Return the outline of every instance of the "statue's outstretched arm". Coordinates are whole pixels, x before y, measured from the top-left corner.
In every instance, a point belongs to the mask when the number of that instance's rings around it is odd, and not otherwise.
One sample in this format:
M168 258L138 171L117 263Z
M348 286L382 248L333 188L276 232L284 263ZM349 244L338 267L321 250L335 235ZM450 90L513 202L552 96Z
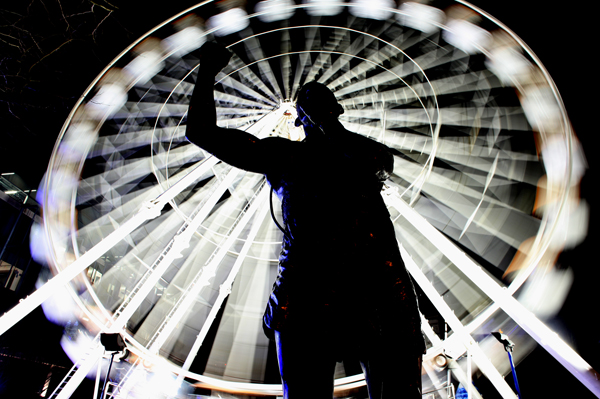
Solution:
M217 126L216 112L214 96L214 86L215 78L219 71L227 65L231 57L231 53L225 47L213 42L207 42L199 49L200 63L198 76L189 106L187 119L186 136L189 141L214 155L223 161L241 169L265 174L286 149L285 139L269 139L261 140L250 134L240 130L222 128Z

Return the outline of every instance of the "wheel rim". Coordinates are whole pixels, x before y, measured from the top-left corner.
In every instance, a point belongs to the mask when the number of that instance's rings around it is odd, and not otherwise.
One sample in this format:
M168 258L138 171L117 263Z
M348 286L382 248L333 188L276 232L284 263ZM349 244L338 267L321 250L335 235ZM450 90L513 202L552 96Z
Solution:
M164 39L149 38L115 60L96 81L66 123L53 154L46 180L44 222L55 269L61 270L124 223L143 202L153 200L197 167L201 169L192 183L175 196L161 215L138 228L91 265L81 283L87 289L78 299L88 315L99 307L98 324L105 326L131 291L186 225L194 228L188 247L155 281L145 302L126 321L123 332L146 357L157 351L181 367L222 296L220 287L238 273L206 361L203 376L189 372L190 377L239 390L272 391L260 378L268 343L260 330L261 308L275 274L281 233L267 220L264 178L223 165L184 140L185 116L198 61L188 53L211 36L229 45L235 56L216 84L219 124L247 130L260 137L272 135L300 138L302 133L292 128L294 91L313 77L330 86L347 112L340 119L349 129L381 141L396 151L394 173L385 192L400 243L464 326L481 317L497 320L495 327L519 327L509 316L499 315L489 294L475 285L438 247L439 241L426 236L402 214L400 200L488 270L503 273L521 245L529 239L532 249L521 274L507 288L513 294L537 264L558 254L553 241L571 189L580 175L571 129L555 86L533 54L516 36L485 14L462 6L443 10L413 5L398 10L385 5L366 8L361 3L311 2L301 5L272 2L248 16L241 9L217 10L206 2L178 16L178 21L158 27L147 35ZM545 175L555 194L553 204L533 215L537 184ZM542 155L557 142L562 150L565 168L553 171ZM440 346L430 341L428 357L439 355ZM228 378L254 384L250 386L225 383ZM214 21L216 15L229 15L231 22ZM181 16L204 16L206 24ZM522 68L502 67L507 59ZM240 350L244 342L255 342L247 351ZM243 366L247 356L252 358L253 366ZM360 379L351 375L337 384ZM479 26L466 21L484 18ZM473 326L472 335L484 333ZM244 264L235 264L243 253Z

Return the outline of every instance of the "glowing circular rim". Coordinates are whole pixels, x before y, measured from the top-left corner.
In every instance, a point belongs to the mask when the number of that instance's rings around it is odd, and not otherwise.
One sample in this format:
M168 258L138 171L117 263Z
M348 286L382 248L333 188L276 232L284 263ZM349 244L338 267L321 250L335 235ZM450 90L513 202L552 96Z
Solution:
M565 205L571 185L572 153L572 141L573 133L565 111L563 103L555 84L543 65L527 45L515 34L499 21L484 11L464 1L456 0L456 2L465 6L485 17L511 36L527 53L544 75L545 80L559 106L564 137L566 141L568 160L567 180L561 191L559 203L554 220L557 220ZM56 165L58 149L67 129L81 105L103 76L122 58L127 54L138 44L157 30L179 18L213 1L209 0L181 12L146 33L117 56L94 80L84 92L73 108L61 130L53 151L49 165L49 170L53 170ZM544 214L536 240L537 246L537 255L532 258L528 272L533 270L532 266L539 261L548 248L550 240L556 228L557 224L548 225L548 215ZM246 390L252 387L257 393L264 392L272 392L274 386L269 384L253 384L229 382L202 376L188 371L184 376L227 388L235 388ZM53 265L60 269L56 257L52 243L53 235L49 228L48 214L44 214L45 231L52 248ZM508 286L510 291L514 292L527 278L528 273ZM338 380L335 385L341 385L360 380L357 375ZM44 208L48 207L49 178L45 184ZM289 7L293 9L304 9L318 6L314 4L304 4ZM433 137L437 137L442 123L437 123ZM267 13L267 12L248 14L248 19ZM403 13L396 9L386 9L397 15ZM431 167L435 152L430 155L429 170ZM338 3L346 9L354 4ZM88 309L78 301L83 310L91 316ZM448 30L447 26L439 24L439 29ZM80 176L83 165L83 158L78 170ZM489 55L484 48L478 47L483 54ZM355 57L354 55L337 52L329 52ZM126 336L131 343L136 341L130 336ZM206 36L216 29L204 31ZM439 121L440 115L436 100L436 107ZM179 368L173 365L173 371L177 373ZM432 357L438 353L428 353L428 357ZM266 61L271 56L254 62ZM127 92L136 83L134 82L127 88ZM74 215L72 207L71 217L74 224ZM232 46L249 38L245 38L231 45ZM136 347L142 353L146 352L142 348ZM73 201L76 194L75 190L72 194ZM146 356L153 357L153 354L145 353ZM165 54L163 59L168 57L172 54ZM295 26L289 28L301 28L301 26ZM429 83L426 74L421 71ZM341 27L334 27L338 29L345 29ZM107 311L101 307L103 313ZM394 47L391 43L385 43ZM362 34L368 33L357 31ZM274 57L285 55L281 54Z

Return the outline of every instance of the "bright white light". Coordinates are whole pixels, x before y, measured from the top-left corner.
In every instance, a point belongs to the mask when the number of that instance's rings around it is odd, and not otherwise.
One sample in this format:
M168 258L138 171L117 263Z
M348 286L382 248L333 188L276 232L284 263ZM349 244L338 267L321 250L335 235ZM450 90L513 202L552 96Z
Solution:
M353 15L359 17L378 20L383 20L387 19L391 16L392 12L390 9L394 8L395 4L392 0L351 0L352 7L349 7L349 12Z
M332 16L341 13L343 6L343 2L336 0L304 0L302 3L313 6L306 8L307 14L313 16Z
M152 50L143 52L135 58L127 65L123 69L125 73L129 75L132 81L141 83L141 84L145 83L157 74L162 69L163 65L161 61L161 53L160 49L152 49Z
M267 0L256 3L255 11L262 14L257 17L263 22L268 23L276 21L288 19L292 17L294 13L294 9L290 7L295 6L292 0Z
M123 86L115 83L110 83L102 86L98 92L85 106L86 112L87 110L90 116L96 119L101 119L115 114L127 101L127 94L125 91Z
M240 8L234 8L227 11L209 18L207 22L207 26L210 30L215 29L217 30L213 33L218 36L224 36L232 34L242 30L249 26L249 22L246 12Z
M78 331L74 337L68 337L64 334L60 342L63 349L65 353L70 359L74 363L79 362L82 358L86 357L89 350L91 346L92 340L87 336ZM90 371L87 375L92 378L95 374L95 369Z
M571 141L571 154L568 153L567 144L565 139L557 135L550 135L542 147L541 151L548 182L554 185L559 185L564 182L567 177L568 166L571 165L571 184L577 184L583 176L585 172L586 164L581 146L577 140Z
M63 169L55 170L50 182L50 191L47 195L54 200L67 202L71 200L72 191L77 188L79 181L78 176L73 171L66 168L61 168Z
M15 194L18 192L15 190L8 190L10 191L5 191L6 194Z
M162 393L171 397L177 396L178 391L180 387L177 383L177 378L166 366L161 363L155 369L150 378L149 385L152 388L151 391L155 396L158 393Z
M562 270L537 268L520 292L518 298L519 302L539 317L546 318L553 316L560 310L570 290L573 280L573 273L570 269Z
M167 53L171 53L175 56L180 57L193 51L199 48L206 40L205 34L203 30L195 26L190 26L164 39L162 43Z
M587 203L583 200L568 198L561 211L558 215L559 201L552 202L545 206L545 212L548 216L548 221L555 224L554 233L551 238L550 247L560 251L566 248L573 248L584 240L587 235L589 220L589 209Z
M84 123L74 124L70 126L65 135L65 137L61 143L59 149L59 153L63 159L69 162L78 162L84 157L85 157L96 140L97 134L94 130L94 125L88 122L82 122Z
M410 2L402 4L399 9L403 14L397 14L397 19L402 25L427 33L432 33L439 29L438 25L442 23L445 15L444 12L437 8L418 3Z
M458 48L468 54L473 54L479 52L481 47L486 47L492 38L490 33L483 29L465 20L451 20L447 22L447 29L443 33L443 38L450 44Z
M525 115L529 123L536 131L547 132L558 129L561 123L561 117L560 108L555 98L551 89L547 86L541 86L532 88L525 91L525 96L521 102ZM560 157L552 157L553 161ZM564 160L569 159L565 157Z
M42 308L47 319L56 324L61 325L65 325L70 321L74 319L74 315L76 314L77 306L71 297L66 287L63 286L56 289L52 295L47 300L42 303ZM45 282L39 279L36 283L36 288L39 289ZM37 232L35 233L38 235L41 233ZM34 231L32 227L32 235Z
M531 69L531 65L520 52L510 47L502 47L493 50L490 55L490 58L486 62L486 66L499 78L502 83L507 84L514 85L514 81L518 81L523 77L527 75Z

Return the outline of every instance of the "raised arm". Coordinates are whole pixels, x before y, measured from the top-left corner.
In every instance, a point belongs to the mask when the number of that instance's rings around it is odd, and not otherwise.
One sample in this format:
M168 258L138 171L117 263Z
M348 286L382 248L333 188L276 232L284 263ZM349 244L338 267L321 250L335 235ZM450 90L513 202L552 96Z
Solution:
M199 49L200 63L198 76L189 106L187 119L186 136L189 141L214 155L225 162L242 169L265 174L273 163L273 155L282 152L282 141L270 139L261 140L250 134L240 130L220 128L217 123L214 95L214 86L215 78L219 71L227 65L231 57L231 52L217 43L207 42Z

